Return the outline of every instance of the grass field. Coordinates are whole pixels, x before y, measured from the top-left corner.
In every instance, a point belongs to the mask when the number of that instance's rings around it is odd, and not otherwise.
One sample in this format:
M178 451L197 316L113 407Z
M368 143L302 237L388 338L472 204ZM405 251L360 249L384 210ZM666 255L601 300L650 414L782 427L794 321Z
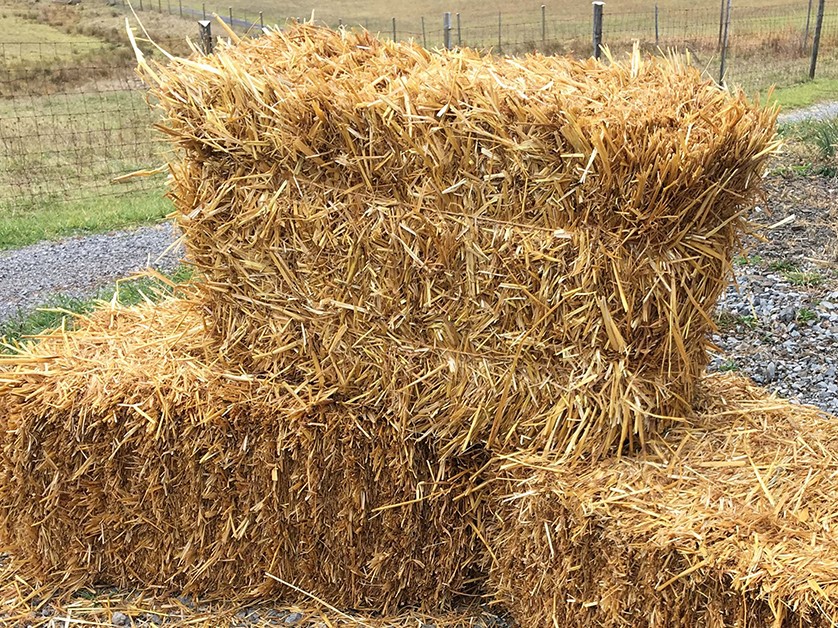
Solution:
M425 17L427 28L438 28L443 12L460 13L466 23L487 25L496 21L499 11L509 23L539 23L541 18L541 5L544 4L547 15L553 19L589 23L591 14L591 3L586 0L523 0L516 2L501 0L417 0L413 2L394 2L386 0L289 0L279 3L268 0L227 0L227 2L206 2L207 9L226 15L231 5L235 14L255 16L262 10L266 18L282 20L288 17L308 18L314 13L315 17L330 23L362 23L366 20L379 25L385 32L392 17L415 30L421 30L421 18ZM653 23L655 0L608 0L605 10L606 15L639 15L646 22ZM718 25L720 3L715 0L659 0L658 5L662 12L687 10L714 16L714 23ZM736 0L736 9L777 8L785 12L806 12L807 0L789 0L776 2L756 0ZM183 4L200 8L202 3L194 1Z
M102 48L106 43L97 38L88 36L63 32L46 24L32 22L12 13L5 13L0 12L0 57L5 63L10 60L21 61L42 61L45 57L57 55L56 51L60 49L63 54L85 54Z
M119 196L104 196L72 201L52 201L45 199L26 208L0 207L0 250L21 247L43 240L52 239L80 233L94 233L158 222L165 218L173 209L171 203L162 196L162 189Z

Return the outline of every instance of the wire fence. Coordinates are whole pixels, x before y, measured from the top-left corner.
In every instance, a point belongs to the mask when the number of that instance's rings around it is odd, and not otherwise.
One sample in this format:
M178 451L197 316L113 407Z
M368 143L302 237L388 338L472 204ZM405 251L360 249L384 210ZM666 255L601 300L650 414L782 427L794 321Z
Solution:
M134 72L134 58L127 46L94 41L82 43L7 42L0 44L0 212L19 212L70 203L85 207L93 200L112 199L114 203L146 203L161 196L165 174L125 178L130 173L153 170L166 161L166 147L153 127L156 117ZM731 10L726 47L721 36L727 17L717 9L668 9L651 4L646 12L604 13L603 42L617 56L637 42L647 51L688 50L694 63L718 81L723 50L726 58L725 81L751 91L764 90L773 84L785 86L806 80L810 69L816 7L806 0L794 4ZM397 17L331 24L346 27L363 26L385 37L414 40L430 48L442 48L447 35L453 46L469 46L509 55L538 51L587 57L592 54L591 21L569 16L553 16L543 8L528 20L520 14L506 20L503 14L479 23L453 13L447 33L441 16L411 24ZM830 8L823 16L817 72L818 77L838 78L838 10ZM203 18L207 7L196 8L167 0L145 0L143 11L155 10L193 21L195 40L200 41L196 17ZM265 17L257 13L249 15L215 11L237 30L259 36ZM159 42L165 47L184 46L181 42ZM224 34L216 24L216 35Z

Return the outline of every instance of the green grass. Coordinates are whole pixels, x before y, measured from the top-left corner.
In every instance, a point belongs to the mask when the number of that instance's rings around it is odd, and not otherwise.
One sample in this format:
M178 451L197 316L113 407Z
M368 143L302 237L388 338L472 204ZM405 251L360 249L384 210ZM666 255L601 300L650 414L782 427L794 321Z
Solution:
M0 249L19 247L38 241L83 232L100 232L162 220L171 210L171 204L162 198L162 176L136 178L123 183L113 183L114 178L127 173L155 168L166 161L165 148L150 127L155 119L139 91L123 89L109 92L67 94L0 100Z
M78 54L87 53L93 50L102 48L104 44L102 40L89 36L64 32L46 24L29 21L11 13L0 14L0 48L3 52L5 61L12 57L18 60L43 61L45 57L56 56L59 49L63 53Z
M819 102L835 100L838 93L838 78L822 78L778 88L773 94L772 101L780 105L782 109L787 110L799 109Z
M809 308L803 307L798 310L796 318L799 322L807 322L812 321L817 319L818 317L816 312Z
M161 221L172 209L171 203L158 192L146 192L124 197L100 197L95 199L66 202L46 203L20 210L0 206L0 250L20 247L40 241L82 233L93 233L102 232Z
M70 200L84 198L147 186L150 180L144 178L121 184L111 184L114 177L135 171L153 168L165 162L165 148L151 128L157 118L144 101L142 91L126 89L16 98L12 100L0 100L0 206L59 195Z
M173 292L166 282L150 277L141 277L134 279L121 280L114 285L100 291L97 295L87 298L79 298L62 295L55 295L40 307L29 313L17 316L0 324L0 352L9 351L12 346L29 336L36 335L46 330L64 326L71 327L73 318L77 315L91 312L100 302L113 300L114 295L120 304L128 306L137 304L146 299L155 301ZM189 280L192 276L191 268L182 266L167 276L172 282L181 283Z
M823 281L823 277L820 273L816 272L791 271L783 274L785 278L791 285L811 287L820 285Z
M739 366L734 359L730 358L723 362L719 367L719 372L735 372L739 370Z
M775 260L768 265L768 269L773 272L789 273L797 270L797 267L795 263L788 260Z

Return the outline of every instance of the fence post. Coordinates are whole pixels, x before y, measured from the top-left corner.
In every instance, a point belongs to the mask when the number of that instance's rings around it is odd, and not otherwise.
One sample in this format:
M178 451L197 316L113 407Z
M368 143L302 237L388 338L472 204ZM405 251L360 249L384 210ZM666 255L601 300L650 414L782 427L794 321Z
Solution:
M726 0L725 22L724 23L721 51L720 73L719 80L719 84L724 84L727 67L726 69L727 54L729 35L729 31L731 15L731 0Z
M143 0L139 0L139 10L142 11L143 9Z
M722 47L724 32L725 14L726 0L721 0L720 7L719 34L718 36L717 51L720 51Z
M809 78L814 80L819 47L824 16L825 0L819 0L818 7L818 11L816 21L813 41L812 54L809 72Z
M449 51L452 47L451 36L452 25L451 27L451 12L444 12L443 19L443 26L444 48Z
M805 26L801 50L804 55L808 47L808 40L810 29L810 23L812 8L812 0L808 0L808 4L806 21Z
M425 20L423 15L421 18L422 35L423 41L423 47L427 49L427 42L425 24Z
M655 43L656 47L659 47L659 7L657 2L655 3L654 12L655 34Z
M207 20L202 20L198 22L200 29L200 37L204 54L211 54L213 51L213 44L211 28L211 21Z
M162 0L158 0L158 13L161 13L162 15Z
M229 20L230 26L232 29L233 25L233 11L232 7L229 7Z
M202 3L202 18L205 22L206 20L206 8L205 3Z
M392 35L393 41L397 41L397 28L396 17L392 17Z
M500 10L498 13L498 54L502 54L502 16Z
M462 48L462 40L461 21L461 17L459 11L456 15L457 27L457 33L458 47Z
M264 29L264 22L263 13L261 10L259 13L260 29Z
M600 59L601 54L603 27L603 12L604 2L598 0L593 2L593 37L594 59Z
M542 41L542 51L546 50L546 5L542 3L541 8L541 26L542 33L541 31Z
M178 0L179 6L179 14L180 18L183 18L183 11L182 0Z

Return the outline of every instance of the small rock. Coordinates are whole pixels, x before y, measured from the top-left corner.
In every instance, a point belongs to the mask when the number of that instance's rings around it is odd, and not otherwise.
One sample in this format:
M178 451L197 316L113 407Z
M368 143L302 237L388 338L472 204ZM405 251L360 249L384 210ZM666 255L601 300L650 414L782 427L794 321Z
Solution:
M117 611L112 614L111 621L114 625L119 626L126 626L130 625L130 620L128 616L121 612Z
M303 615L298 612L293 612L286 617L284 623L288 625L294 625L298 623L302 619Z

